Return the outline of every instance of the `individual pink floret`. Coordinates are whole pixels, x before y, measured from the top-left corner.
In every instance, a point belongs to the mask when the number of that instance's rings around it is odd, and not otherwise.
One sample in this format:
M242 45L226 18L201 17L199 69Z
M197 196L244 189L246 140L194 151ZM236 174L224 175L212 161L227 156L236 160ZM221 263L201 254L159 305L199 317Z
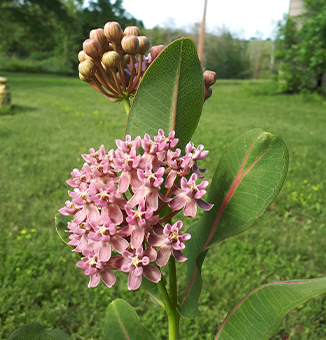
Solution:
M98 151L94 151L96 150L93 148L90 149L90 154L83 154L81 155L84 160L89 163L92 163L92 160L96 160L98 162L102 161L102 160L106 154L104 145L101 145Z
M163 235L157 235L151 234L148 238L148 243L153 246L160 247L158 251L156 262L158 266L163 267L166 265L171 255L172 254L178 262L183 262L187 259L181 252L185 247L184 242L190 239L191 235L187 233L180 232L181 227L182 229L183 224L181 220L179 220L171 226L170 224L166 224L163 230Z
M170 131L170 132L167 138L164 135L164 131L161 129L158 130L158 135L154 137L154 141L161 146L158 147L159 150L157 151L161 151L164 149L166 150L170 149L174 149L177 144L179 140L178 138L175 138L175 131Z
M67 184L73 188L75 188L79 187L81 183L86 183L90 181L90 175L87 173L78 169L74 169L72 173L71 171L71 174L73 178L72 180L70 179L66 181Z
M130 240L132 249L135 249L141 245L142 245L146 233L151 231L150 224L157 224L159 217L158 215L153 216L154 211L152 207L145 209L145 200L141 199L138 205L138 210L133 210L132 206L128 205L125 206L125 210L128 216L127 215L126 221L129 223L131 231L131 238Z
M151 234L148 238L148 243L152 246L156 247L160 247L157 254L156 262L158 266L163 267L167 264L171 255L179 262L183 262L188 259L180 252L185 248L184 242L190 240L191 236L190 234L185 234L180 230L182 227L182 221L178 221L172 225L168 223L164 227L162 235L157 235Z
M144 198L147 206L152 207L155 211L158 207L158 197L164 199L162 194L160 192L160 185L163 183L164 167L160 167L156 172L152 172L152 164L148 163L146 166L145 171L138 168L137 172L139 179L143 184L130 200L128 202L129 205L134 206L139 203L140 200Z
M88 250L84 250L83 253L84 256L81 261L77 262L77 267L85 270L85 275L90 276L90 280L88 286L90 288L96 287L99 283L101 278L108 287L112 287L116 281L116 279L113 273L109 267L108 264L98 261L98 255L93 252Z
M129 273L128 282L128 290L135 290L139 288L141 284L143 275L149 280L156 283L161 280L161 273L158 268L149 263L156 261L157 253L155 249L151 247L149 247L144 251L142 246L138 246L135 250L127 251L127 250L122 253L122 257L120 264L120 269L124 272Z
M61 214L67 216L75 214L76 212L80 210L81 207L72 203L71 201L67 200L64 207L58 210Z
M185 149L186 155L184 156L184 160L188 163L193 172L197 174L198 178L202 178L204 177L200 174L206 172L206 169L199 169L197 164L197 160L201 160L205 158L208 155L209 151L205 150L204 152L204 146L200 144L196 149L191 141L186 145Z
M140 146L141 141L141 137L140 136L136 137L134 141L131 140L131 136L130 135L126 135L126 140L124 141L117 139L116 140L116 144L119 150L123 151L124 152L129 153L132 149L136 151Z
M190 176L189 182L184 176L181 180L181 189L173 188L172 191L176 196L169 202L169 206L172 210L177 211L183 209L185 216L190 217L195 217L197 212L197 205L202 209L207 211L211 209L213 205L205 202L201 199L206 193L205 189L208 185L208 181L201 182L198 186L196 184L197 176L195 173Z
M119 183L118 190L121 194L127 191L130 184L132 190L136 192L142 184L138 177L137 172L141 158L141 156L136 154L136 150L132 149L129 153L125 153L119 150L116 151L116 157L114 161L116 168L116 170L121 171L121 174L119 178Z
M93 231L89 231L88 237L92 240L98 243L98 257L99 261L106 262L110 260L111 254L111 248L113 248L116 252L121 253L129 247L129 242L121 236L117 234L116 225L111 221L109 217L105 217L103 223L104 224L100 224L92 223Z

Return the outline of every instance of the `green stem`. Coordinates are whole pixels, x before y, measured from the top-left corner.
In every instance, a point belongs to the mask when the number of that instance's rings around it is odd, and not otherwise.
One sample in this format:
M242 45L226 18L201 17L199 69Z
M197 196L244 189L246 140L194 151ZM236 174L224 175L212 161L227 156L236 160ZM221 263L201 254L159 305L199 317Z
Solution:
M165 309L168 317L169 339L170 340L179 340L179 324L180 316L175 303L171 301L162 279L158 283L158 287L161 297L162 300L165 306Z
M169 275L169 290L172 306L175 308L177 308L177 282L176 271L175 258L172 256L171 256L168 263Z
M130 108L130 104L129 99L128 97L123 97L122 101L124 106L125 112L126 110L127 115L129 115Z

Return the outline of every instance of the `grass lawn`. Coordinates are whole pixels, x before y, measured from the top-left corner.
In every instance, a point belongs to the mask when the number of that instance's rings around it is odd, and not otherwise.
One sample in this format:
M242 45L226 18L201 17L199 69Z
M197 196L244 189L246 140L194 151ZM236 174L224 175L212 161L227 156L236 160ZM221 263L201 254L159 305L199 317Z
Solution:
M96 289L87 289L88 279L75 265L79 258L57 236L54 226L54 216L68 198L66 181L74 168L81 168L83 163L80 154L104 144L107 150L115 147L115 138L122 138L127 117L122 105L112 104L90 87L77 79L54 76L1 73L8 78L11 89L13 109L9 111L0 110L0 175L0 259L0 338L5 340L16 327L36 320L47 328L60 328L76 340L102 340L103 320L106 307L116 297L124 298L135 307L143 323L153 331L159 339L168 339L165 314L152 303L143 291L131 292L127 290L127 276L117 273L117 284L110 289L101 283ZM289 172L284 187L275 201L249 231L218 244L209 252L203 267L203 293L200 300L201 315L196 320L182 320L181 329L182 339L196 340L213 338L226 315L243 297L258 286L273 281L321 277L326 275L326 175L326 105L321 99L311 96L266 95L269 83L222 81L213 86L213 95L205 104L199 126L193 138L195 144L203 144L211 152L201 165L207 168L206 177L211 179L223 151L240 134L257 127L281 136L289 148L290 158ZM326 297L322 296L294 310L286 317L274 339L326 339ZM180 265L180 286L184 281L184 265ZM190 219L185 226L194 223Z

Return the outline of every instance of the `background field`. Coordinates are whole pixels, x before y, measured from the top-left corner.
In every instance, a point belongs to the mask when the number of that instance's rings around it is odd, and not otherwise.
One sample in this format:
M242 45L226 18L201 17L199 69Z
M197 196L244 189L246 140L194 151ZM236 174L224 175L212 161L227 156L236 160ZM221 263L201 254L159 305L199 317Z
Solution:
M87 85L75 79L64 77L1 73L9 79L13 106L11 110L0 109L0 231L0 339L6 339L12 330L25 323L37 321L47 328L59 327L76 340L102 339L102 322L106 307L114 298L123 297L135 307L143 323L161 339L167 339L166 319L163 312L151 302L143 291L128 293L125 275L117 275L117 284L110 290L102 283L95 289L87 289L88 278L75 265L78 258L56 235L53 216L68 198L66 181L74 168L81 168L83 163L80 154L104 144L108 150L113 147L116 138L122 138L126 117L122 105L112 105ZM207 178L211 179L223 151L238 135L257 127L281 136L289 148L290 158L289 172L282 191L263 217L247 232L216 245L209 253L203 268L203 293L200 302L201 315L195 320L182 320L182 339L212 339L227 314L245 295L258 286L272 281L320 277L326 275L326 209L325 205L326 125L326 102L313 95L298 96L272 95L274 84L266 82L220 81L213 87L213 95L204 106L202 117L193 139L194 144L204 144L211 152L202 165L207 168ZM274 339L326 339L325 311L326 298L322 296L291 312L286 318ZM180 266L180 285L185 277ZM191 225L194 221L187 220L186 225Z

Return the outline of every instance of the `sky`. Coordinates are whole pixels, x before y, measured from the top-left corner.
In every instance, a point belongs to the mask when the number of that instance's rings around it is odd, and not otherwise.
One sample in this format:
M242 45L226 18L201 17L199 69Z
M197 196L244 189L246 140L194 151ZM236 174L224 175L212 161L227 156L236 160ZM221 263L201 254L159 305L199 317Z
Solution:
M237 34L239 38L248 39L253 36L263 38L272 38L274 34L276 25L278 20L282 19L284 13L288 12L290 0L207 0L206 31L212 33L217 32L218 27L226 27L232 32ZM202 21L205 0L123 0L123 7L133 16L137 19L143 21L145 28L149 29L159 25L160 27L169 26L173 28L182 28L190 30L193 24Z

